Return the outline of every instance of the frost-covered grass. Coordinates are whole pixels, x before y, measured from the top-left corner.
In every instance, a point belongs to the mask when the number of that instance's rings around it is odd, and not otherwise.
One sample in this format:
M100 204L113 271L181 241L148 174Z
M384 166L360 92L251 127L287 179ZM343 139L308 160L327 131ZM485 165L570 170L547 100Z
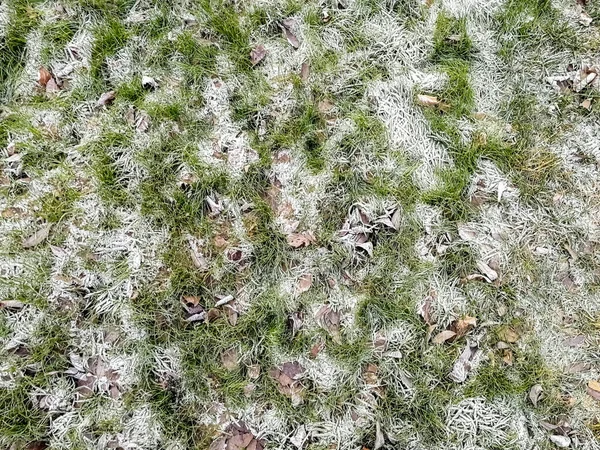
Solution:
M599 86L600 10L594 1L506 0L376 0L306 1L284 0L168 2L116 0L10 0L0 5L0 233L0 445L8 448L239 449L439 449L554 448L559 444L581 449L599 449L600 406L587 384L600 379L600 315Z

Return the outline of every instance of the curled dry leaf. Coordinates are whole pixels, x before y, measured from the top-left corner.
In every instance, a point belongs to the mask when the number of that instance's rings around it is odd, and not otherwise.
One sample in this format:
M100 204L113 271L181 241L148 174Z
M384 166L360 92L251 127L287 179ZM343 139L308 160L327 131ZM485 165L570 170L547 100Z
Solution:
M587 385L587 393L594 399L600 401L600 382L599 382L595 380L590 380Z
M319 310L316 315L316 319L320 322L322 326L332 333L334 338L338 336L340 327L340 316L339 312L335 311L328 305L323 305Z
M29 248L34 247L38 245L44 241L49 235L52 225L51 223L47 223L34 233L23 241L22 246L25 248Z
M453 338L458 334L451 330L444 330L436 335L432 340L433 344L440 345Z
M287 236L287 241L290 246L294 248L298 248L308 246L315 242L314 236L309 232L302 232L300 233L292 233Z
M319 340L312 346L309 354L310 358L315 359L318 355L323 349L325 345L325 343L323 340Z
M53 78L50 78L47 83L45 87L45 91L48 93L56 93L60 91L60 88L56 82Z
M476 264L478 269L490 282L495 280L498 279L498 275L496 271L492 269L489 265L482 261L478 261Z
M308 273L307 274L303 274L299 279L297 286L297 291L299 294L307 291L311 288L312 284L313 278L312 274Z
M541 385L539 384L534 384L529 391L528 397L534 407L537 407L539 401L542 399L543 395L543 389Z
M52 80L52 76L51 72L46 69L45 67L41 66L38 71L38 78L37 80L40 85L40 86L45 87L50 80Z
M239 422L228 427L226 431L226 436L219 438L210 445L209 450L264 450L264 441L256 437L243 422Z
M99 97L99 98L97 102L97 106L106 106L111 104L114 100L116 96L116 92L114 91L109 91L104 93Z
M288 317L288 325L291 331L292 337L296 336L296 335L300 330L302 328L303 322L302 314L299 312L295 312Z
M476 344L468 342L463 351L455 363L449 376L454 382L461 383L466 380L474 365L478 354L478 347Z
M293 28L295 24L294 20L290 18L283 20L280 26L288 42L294 49L299 49L300 43L296 36L292 33L291 28Z
M247 371L249 378L254 379L254 380L259 378L261 370L260 365L256 364L255 364L248 366Z
M462 318L457 320L452 323L450 328L455 332L457 337L459 338L465 335L469 331L475 327L477 323L476 317L466 316Z
M580 103L580 106L588 111L591 110L592 103L592 99L588 98L584 100Z
M443 111L448 109L449 105L445 103L440 100L435 96L421 94L417 96L417 103L421 105L426 107L437 108Z
M192 306L196 306L199 304L200 298L199 296L191 295L183 295L183 300L187 303Z
M267 54L267 52L265 48L262 44L259 44L251 50L250 55L252 66L256 66L258 64L264 59Z

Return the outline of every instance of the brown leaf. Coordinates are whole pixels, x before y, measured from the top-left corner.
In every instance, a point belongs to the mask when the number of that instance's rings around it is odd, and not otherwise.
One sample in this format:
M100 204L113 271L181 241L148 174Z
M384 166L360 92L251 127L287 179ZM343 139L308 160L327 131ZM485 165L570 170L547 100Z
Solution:
M419 314L427 325L432 325L431 310L432 305L433 297L432 295L428 295L425 299L419 310Z
M52 73L42 66L38 69L38 82L42 87L46 87L47 83L52 79Z
M281 368L281 372L291 379L296 380L300 378L304 371L304 369L297 360L292 362L287 362L283 364Z
M477 319L475 317L465 316L465 317L457 320L452 323L450 327L456 334L457 338L459 338L463 336L469 331L475 327L477 323Z
M109 91L104 93L99 97L99 98L97 102L97 106L106 106L111 104L114 100L116 96L116 92L114 91Z
M504 349L503 352L502 360L506 365L511 366L513 365L514 361L514 356L512 350L508 349Z
M183 295L183 299L189 304L193 306L197 306L198 305L200 301L200 297L195 295Z
M298 248L308 246L315 242L314 236L309 232L302 232L300 233L292 233L287 236L287 241L290 246L294 248Z
M323 305L317 313L315 317L321 324L325 328L335 335L339 332L340 324L340 316L339 312L335 311L328 305Z
M135 126L138 131L144 132L148 130L150 122L150 118L149 118L148 114L143 111L137 111L136 114Z
M252 65L253 66L255 66L263 60L267 54L265 47L261 44L252 49L250 53L250 57Z
M378 368L376 365L372 364L368 364L363 371L363 378L366 384L371 385L377 385L379 384L378 373Z
M52 225L51 223L47 223L38 230L33 234L24 240L22 244L23 248L29 248L34 247L38 245L44 241L49 235Z
M334 108L334 104L329 100L328 99L324 99L324 100L319 101L317 105L317 108L320 113L324 115L328 115L332 110Z
M303 293L307 291L311 288L312 284L313 278L312 274L308 273L307 274L303 274L299 279L297 287L297 292L299 293Z
M442 344L450 339L454 338L457 335L454 331L450 330L444 330L436 335L432 340L433 343L437 345L441 345Z
M318 355L323 349L326 343L322 340L320 340L317 342L312 346L309 354L310 358L315 359Z
M580 106L588 111L591 110L592 103L592 99L588 98L584 100L580 103Z
M227 370L232 371L238 368L238 361L239 355L238 351L236 347L233 347L229 349L222 352L221 357L221 361L223 365Z
M596 400L600 401L600 382L599 382L595 380L590 380L587 385L587 391L588 395L589 395Z
M238 318L238 311L230 305L225 305L223 308L224 311L228 321L231 326L235 326L237 324Z
M569 347L580 347L584 344L586 340L586 336L584 335L578 335L567 339L565 339L564 344L568 346Z
M295 49L299 48L300 43L296 36L292 33L291 29L295 24L295 20L287 18L283 20L282 25L280 25L289 44Z
M444 103L435 96L421 94L417 96L417 103L422 106L429 107L433 107L441 109L446 109L450 106Z
M306 82L308 79L310 75L310 66L308 62L303 62L301 66L300 76L302 80L302 81Z

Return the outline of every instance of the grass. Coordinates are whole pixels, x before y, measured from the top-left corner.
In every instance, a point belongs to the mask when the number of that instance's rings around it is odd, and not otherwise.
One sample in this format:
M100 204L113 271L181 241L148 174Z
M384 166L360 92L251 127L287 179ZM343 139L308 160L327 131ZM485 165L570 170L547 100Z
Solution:
M593 155L586 151L580 165L570 163L564 139L580 123L591 126L595 112L580 114L577 95L553 95L543 82L520 84L522 73L555 73L547 58L567 51L580 61L594 42L548 1L509 0L487 21L468 12L461 15L413 0L318 3L293 0L259 5L203 0L193 5L135 4L128 0L68 0L64 12L31 0L10 0L0 23L0 82L3 104L0 114L0 226L5 238L0 245L0 303L0 316L0 446L29 449L36 440L53 447L84 448L108 443L124 447L208 449L226 430L221 415L243 421L271 447L288 448L301 423L310 431L304 449L375 448L377 423L386 438L384 447L462 445L463 437L448 427L448 411L475 397L487 407L507 408L505 446L498 446L504 432L477 432L472 443L483 448L512 448L521 416L531 417L532 435L523 445L539 445L537 423L566 415L581 440L580 423L596 429L594 406L566 405L563 394L586 399L582 386L563 376L547 330L559 340L572 331L590 336L597 330L593 295L598 261L588 252L569 264L578 284L569 291L548 267L562 270L566 242L578 253L595 232L582 205L593 204L589 185L576 186L562 166L589 180L595 176ZM119 399L98 388L86 403L75 408L75 380L64 372L75 363L75 354L84 362L97 355L118 372ZM48 95L33 80L38 63L55 70L71 59L63 50L82 30L91 33L90 49L57 95ZM421 93L438 97L443 107L419 107L430 137L446 156L439 157L415 139L411 123L398 125L394 110ZM484 117L480 112L479 63L497 48L503 101ZM296 360L304 367L300 405L294 402L268 370ZM467 342L478 342L482 358L461 384L448 377ZM438 346L431 337L467 315L477 318L477 327ZM35 399L58 386L68 386L64 410L50 412L35 405ZM479 272L478 262L499 260L498 279L491 283L470 277ZM510 184L510 192L496 201L497 174L482 171L482 161L492 162ZM585 317L567 325L556 317L559 298ZM296 21L301 48L289 46L281 28L289 17ZM488 199L478 206L466 198L476 173ZM182 301L200 304L210 320L190 322ZM46 224L53 224L48 238L25 249L22 241ZM149 114L149 129L138 129L126 120L130 109ZM391 48L378 37L396 34L408 37L406 48ZM311 232L315 239L296 249L290 244L291 233ZM339 231L350 223L357 240L372 243L372 255ZM535 408L527 398L532 385L542 384L545 398ZM264 60L253 67L249 51L259 44L268 49ZM114 103L100 107L95 104L100 92L116 91ZM569 350L581 360L593 359L593 348L584 346ZM147 409L159 433L156 438L143 419L131 421ZM467 242L458 230L467 221L479 234ZM410 154L397 140L398 133L425 154ZM518 331L518 340L498 349L507 329ZM424 163L446 167L424 181ZM223 356L235 348L238 365L227 367ZM431 74L445 81L436 87L416 74ZM202 268L190 250L192 242L207 262ZM380 211L398 210L393 228ZM156 88L143 88L143 75L157 79ZM334 313L330 318L315 314L326 304ZM34 32L42 37L42 46L29 45ZM216 306L225 294L234 297L227 305ZM300 329L293 329L291 317L301 317ZM558 192L570 201L552 202ZM223 207L214 212L207 197ZM346 430L341 439L330 427ZM576 225L563 217L580 217ZM219 92L217 101L205 92Z

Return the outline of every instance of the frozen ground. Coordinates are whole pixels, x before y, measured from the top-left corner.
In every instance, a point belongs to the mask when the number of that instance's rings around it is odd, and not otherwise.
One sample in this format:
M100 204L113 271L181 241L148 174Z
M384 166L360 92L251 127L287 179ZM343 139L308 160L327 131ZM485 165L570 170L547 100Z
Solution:
M600 4L594 0L247 0L178 2L146 0L7 0L0 4L0 407L0 447L10 449L307 449L600 449Z

